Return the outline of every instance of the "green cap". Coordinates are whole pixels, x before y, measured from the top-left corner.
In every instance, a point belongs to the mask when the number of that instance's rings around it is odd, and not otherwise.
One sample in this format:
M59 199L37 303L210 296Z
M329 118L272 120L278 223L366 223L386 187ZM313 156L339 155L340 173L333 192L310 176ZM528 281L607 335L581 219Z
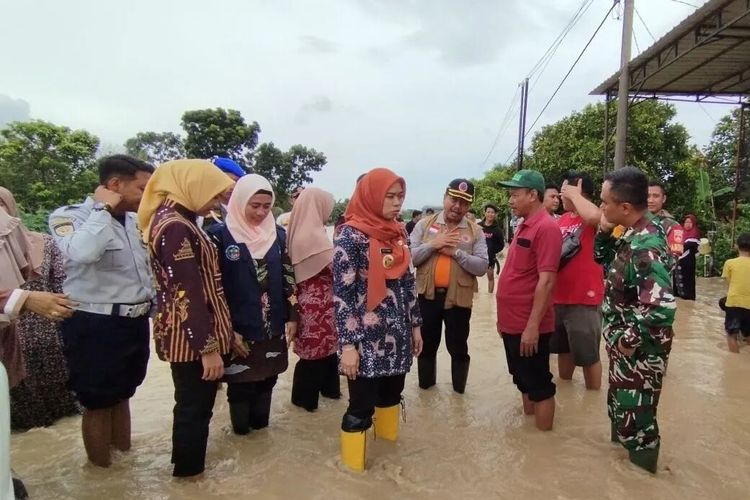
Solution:
M540 172L533 170L520 170L514 174L511 180L499 182L499 185L508 188L521 188L534 189L541 195L543 195L545 191L545 181L543 176Z

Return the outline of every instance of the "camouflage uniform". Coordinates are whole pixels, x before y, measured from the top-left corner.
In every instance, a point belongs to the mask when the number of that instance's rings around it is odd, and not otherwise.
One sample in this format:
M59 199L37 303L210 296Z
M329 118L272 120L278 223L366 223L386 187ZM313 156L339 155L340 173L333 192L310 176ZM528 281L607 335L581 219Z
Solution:
M626 448L632 451L649 449L659 450L659 432L656 420L656 410L661 390L666 360L671 348L673 333L672 327L675 311L675 304L670 273L675 261L667 246L665 231L652 215L648 214L633 227L627 228L619 239L600 232L595 239L595 259L608 267L603 312L603 334L609 359L608 413L618 440ZM625 348L636 348L635 353L628 357L618 350L617 345L620 340Z

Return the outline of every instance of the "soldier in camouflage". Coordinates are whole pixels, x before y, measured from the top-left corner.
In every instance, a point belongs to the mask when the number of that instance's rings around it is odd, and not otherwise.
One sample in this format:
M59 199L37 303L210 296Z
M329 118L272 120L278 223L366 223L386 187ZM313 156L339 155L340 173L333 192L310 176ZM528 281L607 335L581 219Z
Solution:
M660 443L656 414L666 362L672 344L675 301L672 290L671 270L674 265L674 258L668 248L665 231L659 223L647 210L648 180L641 171L631 166L608 173L602 188L602 218L595 242L595 259L607 267L605 297L602 309L604 321L603 332L610 364L609 370L608 412L612 425L612 440L620 442L629 452L631 462L651 472L656 472ZM618 224L626 229L618 239L613 236L612 231Z

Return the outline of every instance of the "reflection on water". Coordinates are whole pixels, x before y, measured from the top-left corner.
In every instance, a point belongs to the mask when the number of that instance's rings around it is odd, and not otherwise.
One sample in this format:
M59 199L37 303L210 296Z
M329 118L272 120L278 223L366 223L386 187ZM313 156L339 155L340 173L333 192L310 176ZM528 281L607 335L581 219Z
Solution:
M368 441L368 471L362 475L343 470L338 461L338 432L345 401L322 400L320 409L314 415L290 405L291 369L281 377L274 395L271 427L242 437L231 434L225 395L219 392L209 442L207 479L199 483L178 482L171 478L170 453L172 386L168 366L154 358L150 364L148 377L133 401L133 451L115 456L113 467L105 471L85 465L78 416L65 419L51 427L12 436L13 468L23 476L34 499L195 499L250 498L376 499L398 495L403 498L493 498L622 499L747 498L750 491L750 424L748 408L750 372L750 348L738 355L727 352L722 332L722 313L715 304L725 289L720 279L699 280L699 300L695 303L680 302L674 346L658 416L663 439L659 474L654 477L631 466L623 449L610 443L604 392L586 392L579 371L572 382L558 382L556 429L550 433L536 432L532 421L521 414L519 397L507 373L502 345L495 331L494 297L482 291L476 297L470 342L472 365L466 395L455 395L451 389L448 356L443 347L439 356L438 386L428 391L419 391L415 374L408 375L406 392L407 415L400 442Z

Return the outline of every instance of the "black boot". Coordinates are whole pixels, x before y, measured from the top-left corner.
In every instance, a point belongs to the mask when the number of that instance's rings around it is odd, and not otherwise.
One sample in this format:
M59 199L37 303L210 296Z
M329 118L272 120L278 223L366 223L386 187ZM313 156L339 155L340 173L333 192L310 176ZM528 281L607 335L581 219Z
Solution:
M240 435L247 435L250 431L250 403L246 402L238 402L234 403L230 403L229 406L230 417L234 433Z
M29 498L28 493L21 479L13 477L12 480L14 492L14 496L16 500L25 500Z
M419 357L417 361L418 367L418 371L419 387L423 389L428 389L436 384L436 358Z
M256 430L267 427L269 424L270 411L272 395L272 390L268 390L257 394L250 406L250 426Z
M338 356L334 354L325 359L325 364L322 371L322 378L321 395L327 398L337 400L341 398L340 381L340 377L338 369Z
M464 361L459 361L451 360L451 366L452 382L454 391L460 394L464 393L467 381L470 362L470 358Z
M294 405L305 409L310 412L315 411L318 407L318 394L319 386L315 383L316 379L309 363L315 363L308 360L300 360L295 367L291 395L291 401Z
M640 467L653 474L657 473L657 465L659 452L659 448L639 450L629 450L629 458L632 463Z

